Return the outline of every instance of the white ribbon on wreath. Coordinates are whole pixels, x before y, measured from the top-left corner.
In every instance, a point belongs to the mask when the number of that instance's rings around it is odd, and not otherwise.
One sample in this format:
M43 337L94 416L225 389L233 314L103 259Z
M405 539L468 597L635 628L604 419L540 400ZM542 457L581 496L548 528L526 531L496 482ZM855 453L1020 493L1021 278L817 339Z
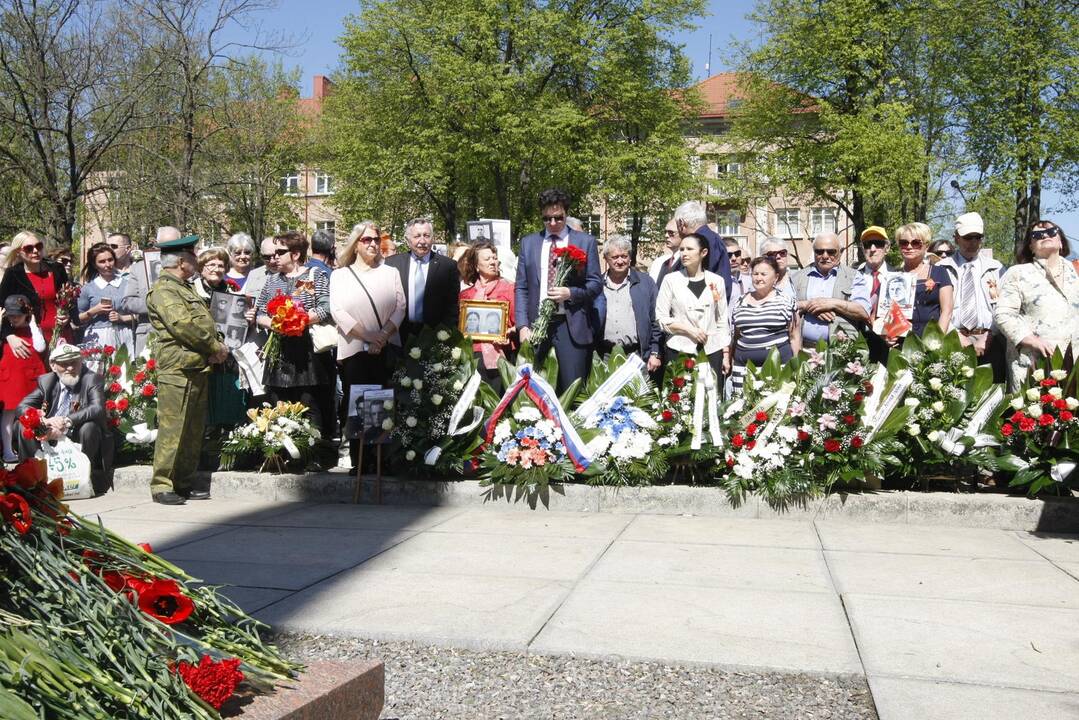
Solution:
M702 447L702 438L706 407L708 414L707 418L709 434L712 445L718 448L723 448L722 428L718 419L719 391L718 380L714 371L708 362L697 362L697 379L694 390L694 408L693 412L691 449L698 450Z
M1004 397L1003 386L996 385L990 393L982 398L965 429L955 428L950 429L939 438L939 444L944 451L956 456L960 456L966 451L966 447L958 440L965 436L978 438L981 430L1002 401Z
M877 430L896 408L908 389L914 382L913 374L908 370L904 370L898 377L881 403L869 426L870 429L865 439L866 444L872 440Z
M460 397L452 410L447 429L447 436L452 437L468 433L476 428L483 421L483 412L481 408L473 406L473 402L478 391L482 378L478 372L474 372L463 389ZM435 465L439 459L444 449L440 446L436 446L429 449L424 456L425 465L431 466ZM464 418L470 408L472 412L472 419L465 423Z
M628 384L636 379L643 379L645 364L642 358L635 353L631 353L626 357L626 361L599 386L600 387L573 412L574 417L581 422L586 421L602 409Z

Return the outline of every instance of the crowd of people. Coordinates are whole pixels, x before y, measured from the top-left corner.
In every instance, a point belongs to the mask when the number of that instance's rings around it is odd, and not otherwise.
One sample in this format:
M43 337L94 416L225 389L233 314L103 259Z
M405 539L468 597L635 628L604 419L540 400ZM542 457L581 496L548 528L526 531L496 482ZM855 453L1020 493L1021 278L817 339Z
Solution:
M172 227L159 228L153 243L161 258L136 260L130 236L118 232L87 249L79 279L71 277L71 252L46 255L45 239L31 232L19 232L6 247L0 291L3 313L0 363L3 459L9 463L37 452L38 443L11 432L26 407L42 409L50 442L66 435L94 453L94 490L106 490L116 441L106 424L100 367L85 358L87 348L109 345L142 354L151 335L160 379L159 428L152 493L156 501L176 504L209 494L193 480L204 433L230 430L245 421L246 408L278 400L303 402L325 441L325 462L335 464L344 403L353 385L386 385L408 338L424 326L459 326L468 333L485 330L472 344L480 374L499 392L498 362L531 340L545 299L555 307L544 335L533 350L539 363L552 351L558 360L557 390L589 375L593 353L607 354L617 346L638 355L657 383L667 362L678 353L704 354L728 394L740 392L748 363L761 364L774 349L781 362L840 333L865 335L873 361L884 362L905 336L891 331L885 309L898 302L915 335L931 323L952 330L1013 387L1037 359L1079 341L1079 279L1064 231L1049 220L1033 224L1011 268L983 252L984 226L977 212L957 216L952 239L934 241L928 225L910 222L893 230L901 265L886 263L893 243L886 228L870 226L858 237L861 265L843 263L850 254L836 233L823 233L812 239L813 263L792 269L787 241L768 237L755 258L733 238L721 238L708 224L704 205L690 201L679 206L665 227L665 252L644 271L633 266L630 242L613 237L602 247L572 219L568 194L553 188L538 196L543 229L521 238L519 255L504 263L505 250L487 239L436 253L432 221L417 218L404 226L405 249L396 253L376 222L356 223L340 252L332 232L284 233L256 242L245 234L234 235L222 246L196 247L199 239ZM292 298L307 310L310 326L299 336L280 336L276 352L265 357L258 394L246 383L209 307L216 294L244 296L239 342L266 344L272 323L267 307L278 294ZM460 305L476 301L503 301L508 309L505 336L460 322ZM578 247L586 261L558 285L557 248ZM359 446L350 440L354 466Z

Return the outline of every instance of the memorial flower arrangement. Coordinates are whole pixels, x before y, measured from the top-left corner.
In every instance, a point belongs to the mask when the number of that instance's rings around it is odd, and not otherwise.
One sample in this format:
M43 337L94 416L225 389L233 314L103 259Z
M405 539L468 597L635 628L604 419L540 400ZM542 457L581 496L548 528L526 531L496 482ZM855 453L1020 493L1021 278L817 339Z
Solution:
M564 248L554 248L551 252L557 257L556 264L554 286L565 286L574 271L578 271L587 265L587 256L584 250L568 243ZM540 345L547 337L551 317L556 307L556 303L545 297L540 304L538 315L531 327L531 335L530 344L534 347Z
M0 607L0 715L6 720L103 718L157 720L164 717L214 719L240 683L257 692L270 692L276 682L293 676L300 669L259 638L260 625L212 587L200 585L182 570L152 552L148 545L136 545L98 525L71 514L58 499L63 491L63 480L46 481L44 461L26 461L10 471L0 469Z
M687 451L692 428L693 402L698 363L706 360L687 355L680 354L665 367L663 383L656 399L652 404L653 416L659 427L657 444L669 452L677 449Z
M441 473L460 468L478 444L478 421L473 429L451 438L450 422L454 408L476 370L471 344L457 329L425 327L410 338L409 344L392 377L391 384L395 391L395 420L390 420L391 439L399 448L397 455L406 466L419 471ZM474 383L474 404L485 409L492 408L497 399L492 390L484 383ZM428 455L435 447L437 458ZM471 415L465 414L465 418L471 424Z
M280 336L297 337L302 336L310 322L310 318L302 303L288 295L279 292L267 302L266 313L270 318L271 322L269 338L262 349L263 357L268 360L273 360L279 358L281 353Z
M486 484L511 484L531 492L555 482L563 482L573 477L574 468L567 455L563 433L556 423L542 414L538 408L519 400L521 404L513 411L511 416L500 419L496 426L493 439L482 456Z
M1063 359L1058 351L1055 356L1028 375L1023 387L1008 398L1003 410L989 428L998 440L1000 448L999 469L1015 472L1009 484L1014 487L1026 487L1031 495L1046 489L1062 490L1076 485L1079 478L1074 471L1079 463L1079 400L1076 396L1077 379L1075 370L1065 370Z
M260 471L283 472L286 465L292 462L306 463L320 437L319 431L306 416L309 408L300 402L291 403L280 401L274 406L264 403L260 409L248 409L247 415L251 422L231 432L222 447L222 468L231 469L244 460L252 457L261 459Z

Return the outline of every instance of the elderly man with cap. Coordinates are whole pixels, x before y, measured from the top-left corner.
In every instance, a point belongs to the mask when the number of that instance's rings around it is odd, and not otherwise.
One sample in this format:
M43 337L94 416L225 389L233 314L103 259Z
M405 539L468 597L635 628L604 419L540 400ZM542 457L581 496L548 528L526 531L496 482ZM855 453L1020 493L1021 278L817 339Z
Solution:
M20 417L29 407L41 410L44 416L44 424L48 431L45 442L54 443L64 436L80 444L82 452L91 460L91 481L96 496L107 491L111 484L113 441L107 427L104 389L101 377L84 367L80 348L62 342L50 354L50 366L52 371L39 377L36 386L23 400L16 410ZM37 439L19 434L18 443L20 460L33 458L41 446Z
M865 262L857 269L866 277L869 288L869 312L868 327L865 334L869 351L869 359L874 362L886 363L889 349L884 339L872 332L872 325L875 320L881 294L882 283L887 279L888 273L897 271L897 269L887 264L886 257L891 245L886 230L879 226L869 226L860 234L860 242Z
M1000 382L1004 381L1005 367L1002 342L993 336L996 331L993 317L999 290L999 281L1004 268L1001 262L991 257L984 257L981 252L984 235L984 223L977 211L960 214L955 220L954 239L958 251L937 263L949 272L956 291L951 326L958 330L962 345L973 346L978 356L992 361L995 376L1000 371Z
M806 268L790 273L801 317L802 347L814 347L820 340L829 341L839 329L852 337L858 334L869 318L870 294L866 276L840 263L840 240L834 232L816 235L813 242L814 262Z
M198 271L194 249L199 237L191 235L176 240L160 243L162 272L147 296L147 312L153 329L158 377L158 434L155 447L151 491L153 501L168 505L184 504L187 499L209 499L209 490L194 486L207 412L209 364L224 362L229 351L219 338L210 310L187 281Z

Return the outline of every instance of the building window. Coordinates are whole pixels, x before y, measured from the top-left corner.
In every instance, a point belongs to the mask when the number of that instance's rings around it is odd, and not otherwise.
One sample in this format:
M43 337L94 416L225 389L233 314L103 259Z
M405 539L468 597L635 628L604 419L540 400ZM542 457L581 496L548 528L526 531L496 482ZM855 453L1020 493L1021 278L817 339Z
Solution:
M328 221L317 221L315 224L316 231L324 230L328 231L336 236L336 223L333 219Z
M285 223L278 222L276 226L275 234L283 234L287 232L299 232L300 228L297 226L291 226Z
M599 239L602 227L601 222L601 215L597 214L590 214L581 218L584 232Z
M633 227L633 215L629 215L622 218L620 225L620 233L628 238L632 235ZM645 216L642 220L640 235L643 236L647 235L650 225L649 218Z
M332 194L334 191L332 176L327 173L319 172L315 172L315 194Z
M721 236L736 236L740 234L741 214L738 210L728 209L717 209L712 216L717 228L717 233Z
M281 190L284 194L295 195L300 193L300 176L298 172L291 172L282 178L281 183Z
M716 163L715 164L715 178L734 177L738 177L741 173L743 164L735 162L727 162L721 161Z
M814 236L824 233L837 233L837 212L835 208L813 208L811 211L811 234Z
M782 208L776 210L776 236L782 238L798 238L803 237L802 229L800 223L800 213L798 208Z

